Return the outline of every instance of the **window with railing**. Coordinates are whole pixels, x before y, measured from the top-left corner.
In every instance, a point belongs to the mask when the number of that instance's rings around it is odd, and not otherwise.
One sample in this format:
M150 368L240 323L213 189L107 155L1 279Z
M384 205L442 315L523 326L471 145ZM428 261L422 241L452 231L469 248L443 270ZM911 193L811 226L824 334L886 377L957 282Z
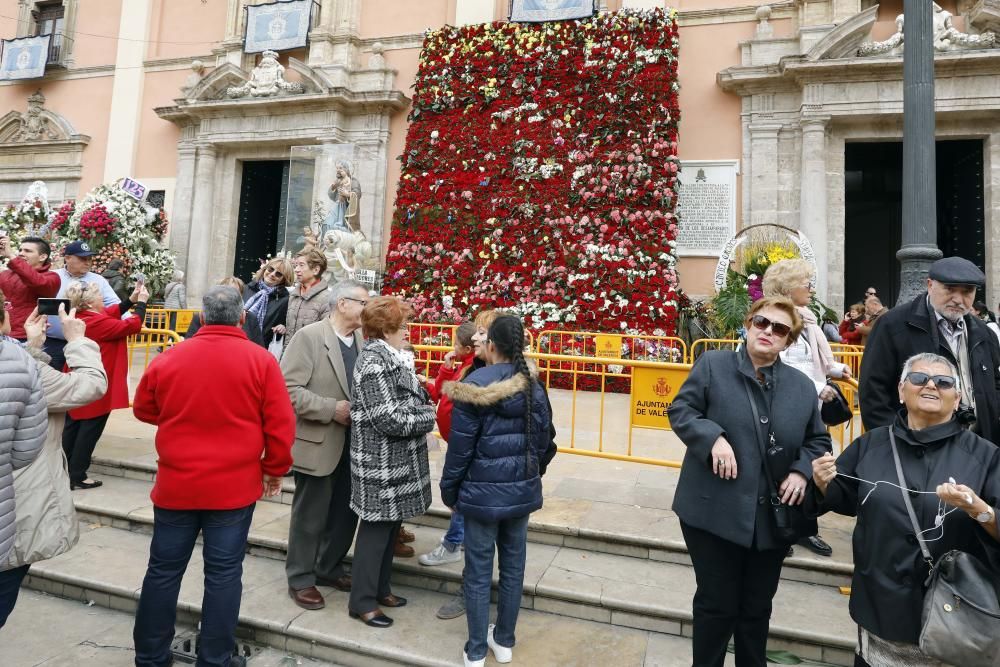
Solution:
M50 2L40 2L35 5L35 9L32 13L34 24L34 36L51 35L47 63L52 64L61 64L63 54L65 9L62 0Z

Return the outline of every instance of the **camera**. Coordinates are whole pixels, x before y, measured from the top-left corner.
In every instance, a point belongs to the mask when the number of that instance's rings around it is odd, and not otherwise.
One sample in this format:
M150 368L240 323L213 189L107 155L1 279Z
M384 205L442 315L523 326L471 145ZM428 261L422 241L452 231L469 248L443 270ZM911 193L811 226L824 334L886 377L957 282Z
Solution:
M962 426L966 428L970 428L976 424L976 415L974 410L969 407L961 407L956 413L956 421Z

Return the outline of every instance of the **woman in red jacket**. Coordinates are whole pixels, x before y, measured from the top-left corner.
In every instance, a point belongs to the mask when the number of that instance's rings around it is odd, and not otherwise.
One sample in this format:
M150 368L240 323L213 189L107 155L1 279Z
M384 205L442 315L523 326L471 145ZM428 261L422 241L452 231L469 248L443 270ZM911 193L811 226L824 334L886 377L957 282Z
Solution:
M862 345L862 332L857 330L857 326L864 323L865 315L865 306L859 303L850 306L847 316L839 325L839 331L843 343L851 345Z
M102 482L88 479L87 473L95 447L102 434L112 410L129 406L127 379L128 370L127 349L127 337L139 333L143 323L148 292L143 284L137 285L129 300L105 308L100 288L97 284L78 282L70 283L65 293L78 318L86 322L86 336L99 344L102 360L108 379L108 389L104 396L89 404L68 413L62 441L68 464L71 489L91 489L101 486ZM133 308L135 316L121 320L122 314Z

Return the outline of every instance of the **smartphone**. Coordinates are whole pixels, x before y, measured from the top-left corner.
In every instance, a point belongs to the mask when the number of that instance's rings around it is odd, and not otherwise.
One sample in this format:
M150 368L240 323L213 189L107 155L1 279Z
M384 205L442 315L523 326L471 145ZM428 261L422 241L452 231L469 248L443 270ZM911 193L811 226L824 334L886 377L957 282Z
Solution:
M144 284L145 280L145 275L141 272L135 272L132 276L138 285Z
M39 315L58 315L59 305L63 304L65 313L69 313L70 309L70 303L69 299L57 298L39 298L37 301L37 307Z

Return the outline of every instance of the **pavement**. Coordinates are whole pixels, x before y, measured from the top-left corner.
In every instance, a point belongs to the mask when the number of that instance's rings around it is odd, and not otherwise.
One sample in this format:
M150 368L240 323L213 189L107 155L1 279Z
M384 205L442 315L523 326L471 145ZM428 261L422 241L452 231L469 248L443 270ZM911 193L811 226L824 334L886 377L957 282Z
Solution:
M5 667L129 667L134 665L134 651L132 642L133 614L97 606L91 602L72 601L23 588L16 606L5 627L0 630L0 660ZM321 661L270 648L264 647L254 653L249 663L252 667L339 667L334 663ZM177 626L176 638L194 633L194 626ZM45 619L58 619L58 622L41 622Z

